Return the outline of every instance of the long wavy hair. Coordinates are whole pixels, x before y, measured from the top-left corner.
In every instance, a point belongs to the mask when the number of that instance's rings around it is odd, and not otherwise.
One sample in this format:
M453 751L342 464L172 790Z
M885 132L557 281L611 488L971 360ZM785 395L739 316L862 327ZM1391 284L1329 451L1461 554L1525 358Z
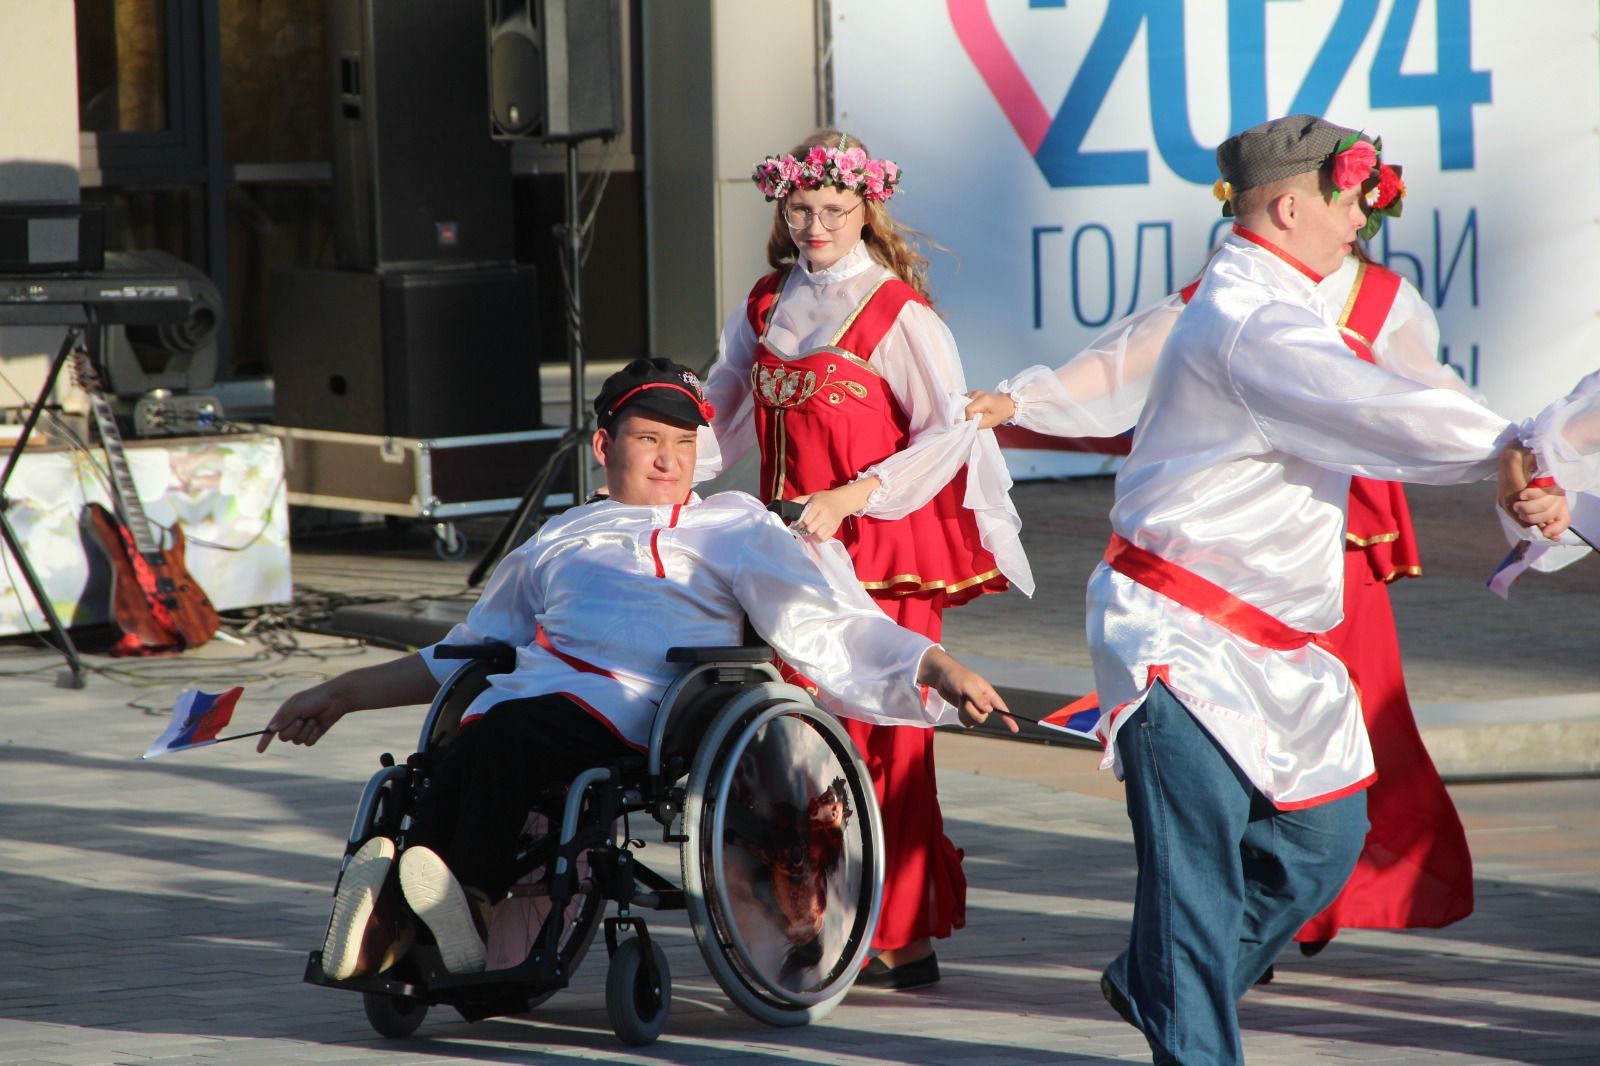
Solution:
M892 272L931 304L927 283L928 261L919 249L922 244L937 246L928 236L896 222L883 201L864 200L865 219L863 239L872 258ZM767 249L768 263L775 269L786 269L797 263L799 252L783 214L784 200L775 202L774 218ZM819 129L793 148L791 154L802 158L811 147L820 145L841 150L856 146L871 155L864 144L849 134L835 129Z

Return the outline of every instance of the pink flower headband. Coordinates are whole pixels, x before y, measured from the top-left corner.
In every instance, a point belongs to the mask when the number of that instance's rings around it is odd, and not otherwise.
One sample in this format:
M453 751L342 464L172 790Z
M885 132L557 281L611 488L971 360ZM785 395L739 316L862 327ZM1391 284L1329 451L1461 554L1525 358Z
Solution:
M892 196L900 181L900 169L894 161L869 158L861 147L833 148L818 145L810 148L803 159L790 154L768 157L753 167L752 179L769 202L785 198L794 189L811 190L830 184L846 191L856 192L868 200L886 201Z

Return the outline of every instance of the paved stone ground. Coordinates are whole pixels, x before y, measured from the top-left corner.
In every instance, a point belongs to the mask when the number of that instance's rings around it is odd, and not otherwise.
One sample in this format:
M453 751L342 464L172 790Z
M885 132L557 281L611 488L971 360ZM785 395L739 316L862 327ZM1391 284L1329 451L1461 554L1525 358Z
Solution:
M941 783L951 836L967 851L969 927L939 947L945 981L928 993L855 993L825 1021L800 1030L768 1030L734 1010L707 974L681 915L658 923L674 970L675 1006L665 1036L654 1047L628 1053L609 1032L602 1003L603 949L595 952L571 988L528 1017L469 1025L437 1007L416 1039L394 1044L371 1034L356 996L300 983L306 952L320 940L341 845L359 788L384 750L403 755L413 749L418 715L402 711L355 716L318 747L256 754L248 740L142 763L182 687L246 684L235 725L255 729L283 696L321 676L391 654L325 637L262 629L271 644L213 645L175 660L95 660L89 688L76 692L50 686L59 659L21 645L0 652L0 1063L433 1063L603 1061L638 1063L1009 1063L1149 1061L1144 1042L1101 1003L1095 980L1125 936L1134 863L1118 785L1092 769L1093 753L954 735L940 736ZM1600 1055L1600 779L1455 785L1476 857L1478 913L1445 931L1348 932L1314 961L1286 954L1273 985L1250 994L1241 1010L1251 1064L1362 1063L1594 1063ZM1406 604L1414 581L1397 594L1415 691L1437 700L1508 694L1579 695L1597 690L1595 571L1520 585L1507 606L1470 587L1485 566L1459 529L1472 501L1456 494L1418 520L1440 524L1430 564L1438 604ZM1045 591L1031 604L982 603L953 615L951 646L1002 659L1073 663L1080 654L1081 581L1104 530L1092 523L1098 482L1071 488L1026 486L1020 493ZM299 579L348 591L436 595L461 586L467 566L428 562L427 546L353 538L296 553ZM1535 655L1497 611L1508 611L1551 643ZM677 857L656 843L643 856L670 873Z

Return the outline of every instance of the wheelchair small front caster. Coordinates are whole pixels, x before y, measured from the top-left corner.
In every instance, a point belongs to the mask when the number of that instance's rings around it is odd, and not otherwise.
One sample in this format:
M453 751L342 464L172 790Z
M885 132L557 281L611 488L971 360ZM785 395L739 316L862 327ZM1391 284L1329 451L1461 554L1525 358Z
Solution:
M455 523L447 522L439 522L434 524L435 541L434 548L437 557L443 561L460 561L466 557L468 550L468 540Z
M410 997L365 991L362 995L365 1013L373 1029L381 1036L393 1039L401 1039L411 1036L421 1024L428 1011L428 1003Z
M632 938L620 943L611 959L606 981L606 1002L609 1019L618 1038L632 1047L653 1043L663 1031L670 1009L672 999L670 972L664 951L653 941L648 942L655 973L653 981L645 964L645 945L640 938Z

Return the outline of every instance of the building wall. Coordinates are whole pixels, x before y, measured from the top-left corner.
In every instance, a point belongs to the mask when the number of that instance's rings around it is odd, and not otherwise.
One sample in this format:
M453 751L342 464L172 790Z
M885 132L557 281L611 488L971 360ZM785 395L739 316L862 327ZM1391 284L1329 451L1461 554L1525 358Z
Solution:
M735 0L679 0L671 4L644 4L644 57L646 252L650 268L649 337L653 350L696 367L711 364L722 322L766 267L765 248L773 211L750 183L750 167L766 155L786 150L819 124L815 23L812 5L761 5Z
M0 0L0 201L44 200L77 202L79 162L74 8L72 0ZM0 327L0 365L11 387L0 388L0 406L13 406L36 397L62 333L61 329Z

